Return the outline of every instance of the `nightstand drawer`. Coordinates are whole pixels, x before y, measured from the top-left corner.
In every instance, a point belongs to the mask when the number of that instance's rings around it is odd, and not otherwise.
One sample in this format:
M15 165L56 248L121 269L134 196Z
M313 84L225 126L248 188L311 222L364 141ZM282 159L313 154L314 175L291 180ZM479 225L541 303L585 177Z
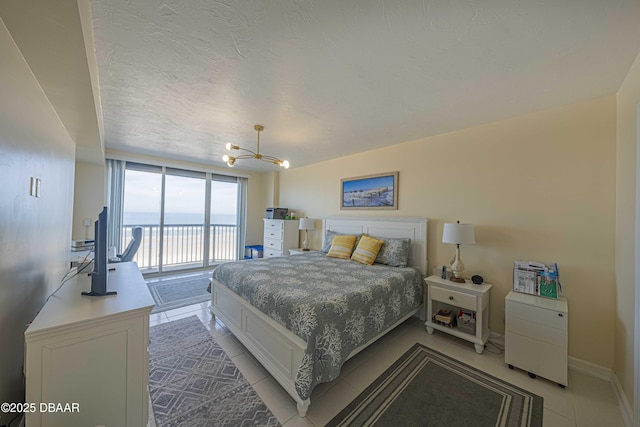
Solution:
M430 286L430 291L431 293L430 298L433 300L443 302L450 305L475 311L476 309L476 302L477 300L475 296L452 290L442 288L435 286Z

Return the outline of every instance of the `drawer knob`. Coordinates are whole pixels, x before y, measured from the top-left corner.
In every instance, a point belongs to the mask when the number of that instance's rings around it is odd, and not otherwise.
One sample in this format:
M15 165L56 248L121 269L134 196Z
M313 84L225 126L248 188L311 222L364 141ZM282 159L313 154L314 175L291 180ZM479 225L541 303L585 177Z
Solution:
M449 300L453 301L454 299L454 297L453 296L449 296Z

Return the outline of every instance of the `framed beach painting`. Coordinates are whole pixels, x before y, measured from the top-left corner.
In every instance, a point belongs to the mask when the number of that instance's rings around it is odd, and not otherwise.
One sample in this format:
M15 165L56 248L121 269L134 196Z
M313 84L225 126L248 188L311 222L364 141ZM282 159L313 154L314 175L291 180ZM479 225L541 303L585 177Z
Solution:
M341 179L341 193L340 208L344 210L351 209L398 209L398 172L390 172L386 173L350 178Z

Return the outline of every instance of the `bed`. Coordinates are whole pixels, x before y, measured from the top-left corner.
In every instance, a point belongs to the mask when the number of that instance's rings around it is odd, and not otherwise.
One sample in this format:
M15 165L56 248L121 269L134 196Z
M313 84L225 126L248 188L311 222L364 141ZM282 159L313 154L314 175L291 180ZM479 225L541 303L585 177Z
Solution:
M323 248L327 249L334 234L368 235L384 239L391 245L397 241L409 241L407 265L381 260L384 264L364 265L353 261L328 257L323 251L284 257L240 261L222 264L213 272L211 313L223 322L296 402L299 415L304 418L310 404L310 395L316 384L337 378L344 362L410 317L424 314L423 278L427 271L427 218L381 218L332 217L323 219Z

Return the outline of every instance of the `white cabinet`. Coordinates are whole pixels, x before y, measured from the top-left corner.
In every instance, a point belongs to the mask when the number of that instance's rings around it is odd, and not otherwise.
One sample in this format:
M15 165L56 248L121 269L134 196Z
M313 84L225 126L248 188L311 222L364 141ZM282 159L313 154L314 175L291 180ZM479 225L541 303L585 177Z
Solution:
M299 247L299 220L264 219L264 258L290 255L289 250L294 249Z
M489 314L489 301L491 284L476 285L468 281L464 283L458 283L443 279L438 276L434 275L426 278L427 290L427 298L426 305L427 311L426 330L430 334L437 330L447 333L474 343L476 353L482 354L490 333L488 326ZM453 309L455 314L459 309L468 310L475 313L475 334L458 326L452 328L439 324L434 321L435 314L442 308Z
M26 402L36 404L37 411L25 413L27 426L115 426L142 427L148 424L148 362L149 316L154 303L144 280L135 263L109 264L115 270L109 272L108 291L116 291L117 295L98 297L82 296L80 292L90 290L90 279L85 273L67 282L44 306L25 332L25 356ZM41 411L41 404L69 404L70 411L58 412Z
M517 367L528 372L531 377L538 375L555 382L564 387L568 384L568 304L566 298L551 299L510 291L505 300L505 361L510 368Z

